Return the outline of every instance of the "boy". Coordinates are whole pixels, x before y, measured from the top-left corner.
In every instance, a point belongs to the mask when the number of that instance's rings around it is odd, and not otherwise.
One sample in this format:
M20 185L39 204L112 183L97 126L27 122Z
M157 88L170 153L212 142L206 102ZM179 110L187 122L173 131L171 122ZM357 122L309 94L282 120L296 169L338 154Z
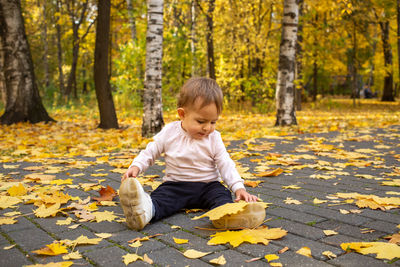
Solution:
M134 160L123 177L120 189L120 198L128 226L133 229L139 230L144 228L150 221L154 222L176 213L183 208L196 208L211 209L227 203L232 203L231 192L220 183L220 176L225 183L236 196L235 201L244 200L248 202L254 202L255 209L259 209L256 202L259 198L248 193L239 174L222 141L220 133L215 130L215 125L222 110L223 97L221 89L214 80L206 78L191 78L182 87L178 100L178 113L180 120L166 125ZM162 184L149 195L143 189L135 177L140 173L145 171L163 152L165 156L166 168ZM245 210L243 214L243 227L255 227L262 223L265 213L261 216Z

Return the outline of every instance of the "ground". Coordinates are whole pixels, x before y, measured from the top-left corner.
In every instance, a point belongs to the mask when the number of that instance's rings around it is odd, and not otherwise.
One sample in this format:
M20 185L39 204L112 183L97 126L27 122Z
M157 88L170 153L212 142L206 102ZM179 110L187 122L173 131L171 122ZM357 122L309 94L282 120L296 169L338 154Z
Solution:
M235 248L228 244L213 246L206 244L215 231L205 229L213 227L208 219L190 220L194 217L205 211L182 212L156 223L150 224L140 231L130 230L123 221L123 214L117 195L114 199L115 206L98 206L98 211L111 211L115 217L108 221L84 220L75 216L72 210L62 210L54 216L40 218L33 213L38 207L33 204L17 204L13 207L0 210L1 218L6 217L8 212L19 211L21 215L14 215L16 223L0 225L0 266L16 266L63 261L62 255L45 256L32 252L56 241L67 239L74 240L82 235L92 238L99 238L95 234L106 233L112 234L93 245L84 245L68 248L69 252L78 250L83 257L73 261L76 266L125 266L122 257L128 253L145 254L158 266L210 266L209 261L223 255L227 262L226 266L267 266L266 254L276 254L280 258L270 263L280 263L285 266L400 266L400 261L377 259L375 254L364 255L354 252L346 252L340 247L341 243L368 241L388 242L384 237L398 233L400 220L399 206L392 207L381 204L376 210L369 207L360 209L356 204L357 199L343 199L339 193L353 193L398 198L400 193L398 181L400 174L400 125L390 127L354 129L350 131L303 134L236 141L231 141L226 145L246 181L259 181L257 187L247 187L248 191L270 204L266 211L265 225L271 228L279 227L288 231L287 235L266 245L244 243ZM90 196L90 203L95 203L93 197L99 197L99 187L91 187L99 184L119 189L121 173L134 155L111 153L106 157L77 156L72 158L56 158L33 162L20 160L0 163L0 191L3 196L8 195L7 183L25 182L28 194L46 187L38 181L26 180L37 172L55 176L55 180L72 179L72 184L60 184L57 188L64 193L83 200ZM161 159L142 176L146 191L150 191L161 179L164 167ZM189 249L212 253L198 259L189 259L182 254ZM142 241L142 246L135 248L127 241L146 236L153 236L147 241ZM277 176L259 177L260 173L265 175L279 168L285 171ZM311 249L311 258L295 252L304 247ZM72 224L62 225L56 223L69 217L73 219ZM188 244L176 244L172 238L188 239ZM141 266L148 264L140 260L128 265ZM327 250L336 255L330 258L322 254ZM63 206L79 202L76 198ZM326 234L323 230L333 230L334 234ZM260 258L250 262L245 261Z

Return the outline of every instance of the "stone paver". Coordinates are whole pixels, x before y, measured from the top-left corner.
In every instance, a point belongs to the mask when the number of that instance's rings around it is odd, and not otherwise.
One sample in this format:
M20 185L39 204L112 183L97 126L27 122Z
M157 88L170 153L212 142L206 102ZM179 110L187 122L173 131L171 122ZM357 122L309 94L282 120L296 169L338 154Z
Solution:
M248 190L270 204L266 211L266 227L281 227L289 232L286 236L267 245L244 243L235 248L228 244L213 246L206 244L215 231L204 228L213 228L207 218L190 220L203 212L188 213L182 212L158 222L150 224L140 231L129 230L123 221L123 213L120 206L99 207L99 211L110 211L117 216L117 220L98 222L82 222L69 211L64 211L75 220L71 225L57 225L57 221L67 219L66 214L47 218L38 218L32 213L37 207L32 204L20 204L17 208L0 210L0 218L10 211L19 211L23 214L17 218L18 223L0 226L0 266L22 266L31 264L63 261L61 256L39 256L32 252L56 241L66 239L75 239L82 235L93 238L100 233L111 233L111 237L104 239L97 245L76 246L77 250L83 255L83 259L73 260L76 266L126 266L121 258L128 253L147 254L155 266L211 266L209 261L223 255L227 262L226 266L268 266L265 254L278 254L280 259L273 261L289 266L400 266L400 260L391 261L376 259L374 254L362 255L354 252L348 253L339 248L342 242L377 241L388 242L382 237L399 232L400 209L384 210L361 209L360 213L341 214L341 210L359 210L355 204L332 198L336 192L367 194L390 198L389 191L400 193L400 187L384 186L380 182L399 178L399 174L392 174L400 165L400 124L386 128L354 131L350 134L335 132L299 135L290 137L256 139L252 146L256 150L248 150L244 140L230 142L228 149L232 155L248 152L245 156L235 159L241 168L248 168L247 174L261 172L257 167L264 163L271 169L280 167L286 171L277 177L253 177L263 181L259 186ZM73 159L53 160L51 165L63 169L56 174L57 179L73 178L73 185L64 187L64 192L82 199L99 195L95 190L84 191L79 185L83 183L98 183L101 179L101 185L109 185L115 189L119 187L121 174L113 171L118 164L96 162L96 157L77 157ZM16 162L0 163L0 179L19 181L27 174L36 173L25 169L26 167L43 166L46 171L46 162ZM156 165L148 169L145 175L159 175L154 180L161 181L164 167L161 158ZM183 254L188 248L211 253L199 259L188 259ZM117 153L108 155L110 159L125 159L125 166L129 165L132 154ZM135 248L127 241L152 235L148 241L142 241L142 246ZM363 153L361 158L351 158L350 154L339 159L333 156L344 152ZM310 247L312 258L295 253L301 247ZM270 149L260 151L256 148L264 142L271 143ZM284 203L287 198L302 201L300 205ZM188 239L188 244L176 244L172 238ZM329 175L332 179L314 179L311 175ZM144 266L151 265L140 260L128 266ZM338 235L326 236L322 230L335 230ZM337 256L331 259L323 255L324 250L332 252ZM269 153L278 153L284 156L273 159ZM298 185L300 189L283 189L289 185ZM314 198L328 201L320 204L314 204ZM374 179L366 179L361 175L372 175ZM74 224L79 224L75 230L67 227ZM72 161L79 161L81 166L74 165ZM287 251L278 253L287 246ZM95 176L105 172L105 176ZM114 201L120 203L117 196ZM149 192L151 187L145 186Z

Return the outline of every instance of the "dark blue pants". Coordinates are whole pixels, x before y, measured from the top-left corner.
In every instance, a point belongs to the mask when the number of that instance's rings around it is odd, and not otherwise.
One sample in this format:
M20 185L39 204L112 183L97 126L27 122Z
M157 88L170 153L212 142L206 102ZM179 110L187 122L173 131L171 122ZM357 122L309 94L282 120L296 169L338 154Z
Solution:
M198 208L201 209L212 209L224 204L233 202L230 190L228 189L219 182L215 181L215 182L206 183L202 182L165 182L163 183L151 193L152 202L155 208L155 214L152 220L154 222L166 217L174 214L185 208L190 209Z

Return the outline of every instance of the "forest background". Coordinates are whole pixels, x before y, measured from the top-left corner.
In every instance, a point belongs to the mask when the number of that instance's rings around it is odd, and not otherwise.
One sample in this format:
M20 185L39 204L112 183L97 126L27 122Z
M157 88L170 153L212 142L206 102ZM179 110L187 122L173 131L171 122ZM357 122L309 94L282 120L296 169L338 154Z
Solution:
M165 0L163 11L162 103L166 118L175 116L167 112L175 110L177 93L185 80L192 76L208 76L216 79L224 91L226 109L237 114L257 113L261 123L275 112L275 97L282 27L283 1L272 0L218 1L187 1ZM398 103L381 105L380 101L347 101L342 99L359 98L363 88L367 87L377 94L378 99L394 101L399 91L399 1L381 0L358 1L354 0L322 0L318 1L299 1L298 44L296 54L296 84L301 100L297 99L297 110L301 110L302 101L309 108L321 107L325 112L333 108L339 110L352 105L353 111L367 112L373 107L391 111L398 110ZM58 120L67 120L61 116L70 112L99 120L96 107L95 87L93 75L97 12L97 0L53 0L21 0L21 6L27 35L33 60L36 79L43 102L50 114ZM142 115L146 51L147 8L146 1L111 0L108 74L117 113L120 118L131 116L136 119ZM384 98L389 76L391 89L389 98ZM343 123L333 122L332 129L344 128ZM3 91L0 113L4 112L5 95ZM332 119L327 113L321 113L326 120ZM353 115L354 120L361 118Z

